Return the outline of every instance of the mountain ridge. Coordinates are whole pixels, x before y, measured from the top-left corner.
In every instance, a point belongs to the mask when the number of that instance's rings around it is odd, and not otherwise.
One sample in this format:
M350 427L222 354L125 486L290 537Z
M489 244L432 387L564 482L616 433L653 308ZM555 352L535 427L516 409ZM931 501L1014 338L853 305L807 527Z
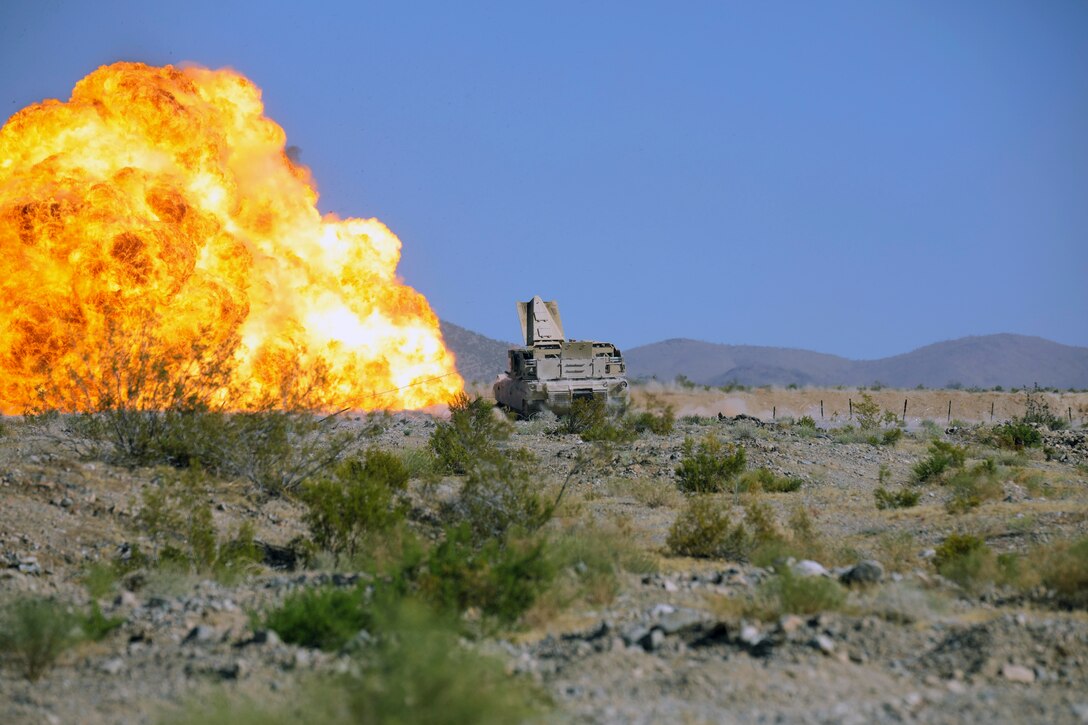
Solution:
M749 385L793 385L822 386L879 384L892 387L1020 387L1037 383L1044 387L1088 389L1088 348L1065 345L1041 337L1008 333L999 333L964 337L931 343L897 355L869 360L853 360L841 356L795 348L716 343L675 337L626 350L625 355L629 377L674 380L679 374L698 384L716 386L734 383ZM506 369L506 351L516 344L495 340L442 320L442 333L457 359L458 370L468 381L487 382Z

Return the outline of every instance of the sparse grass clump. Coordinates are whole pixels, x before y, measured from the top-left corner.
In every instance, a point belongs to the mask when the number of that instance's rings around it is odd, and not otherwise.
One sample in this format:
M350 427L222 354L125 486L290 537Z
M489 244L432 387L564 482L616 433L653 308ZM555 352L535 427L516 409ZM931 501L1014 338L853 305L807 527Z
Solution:
M906 489L902 489L897 491L892 491L882 486L875 489L874 494L877 508L883 510L888 509L909 508L918 504L921 495L920 492Z
M198 466L180 472L168 470L155 482L143 490L143 506L136 519L155 544L156 563L162 566L228 578L249 572L263 558L255 542L252 524L246 522L240 525L234 537L230 539L220 537L212 515L210 501L211 490L209 478Z
M930 443L928 456L914 466L912 470L916 481L920 483L937 480L951 468L962 468L966 459L966 448L947 442L939 440L935 440Z
M680 489L687 493L715 493L727 490L729 483L739 475L746 468L747 462L746 453L744 447L724 444L715 435L708 435L697 443L689 437L684 440L681 463L676 469L677 482Z
M800 489L803 484L803 480L799 478L778 476L764 466L760 468L748 471L739 476L735 488L741 492L752 492L783 493L794 492Z
M947 479L946 486L952 490L952 496L947 505L949 513L962 513L978 506L985 501L999 499L1003 492L997 473L997 468L993 459L988 459L968 469L961 469Z

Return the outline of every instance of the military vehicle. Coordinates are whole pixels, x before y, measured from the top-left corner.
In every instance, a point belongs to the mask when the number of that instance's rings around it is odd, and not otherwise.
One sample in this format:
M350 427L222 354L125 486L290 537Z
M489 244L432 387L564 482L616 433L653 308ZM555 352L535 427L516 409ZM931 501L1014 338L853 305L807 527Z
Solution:
M539 295L529 301L516 303L525 345L508 351L508 371L495 382L493 389L497 403L523 417L529 417L546 409L559 414L566 412L574 401L580 399L601 399L614 408L626 406L628 385L625 375L625 367L620 350L610 343L565 339L557 301L544 302Z

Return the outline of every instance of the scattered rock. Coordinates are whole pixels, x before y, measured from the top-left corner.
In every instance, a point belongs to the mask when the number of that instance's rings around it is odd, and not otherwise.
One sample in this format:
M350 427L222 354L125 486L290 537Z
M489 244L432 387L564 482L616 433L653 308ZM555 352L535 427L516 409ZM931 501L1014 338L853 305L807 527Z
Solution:
M812 576L823 576L828 574L828 570L818 562L810 560L802 560L795 563L791 566L791 571L796 575L805 577Z
M183 640L186 643L206 643L214 641L217 637L217 633L215 629L206 625L199 625L192 628Z
M115 657L106 660L100 664L98 669L107 674L112 675L116 675L124 669L125 663L123 659L119 657Z
M1025 666L1013 664L1007 664L1002 667L1001 674L1007 681L1028 684L1034 683L1036 678L1033 670Z
M826 655L834 654L836 646L834 641L828 636L824 634L820 634L811 639L811 645Z
M884 577L884 568L880 563L874 560L865 560L850 568L839 577L841 582L847 586L868 585L880 583Z

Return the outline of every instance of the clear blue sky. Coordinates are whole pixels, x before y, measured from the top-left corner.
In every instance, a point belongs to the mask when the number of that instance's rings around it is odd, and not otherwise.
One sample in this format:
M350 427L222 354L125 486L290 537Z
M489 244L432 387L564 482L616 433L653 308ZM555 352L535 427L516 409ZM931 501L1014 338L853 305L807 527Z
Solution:
M12 1L0 3L0 101L3 118L44 97L67 98L75 82L98 66L120 60L233 67L262 87L268 115L284 127L315 175L323 211L380 218L404 243L400 275L428 297L439 316L495 338L517 338L514 301L537 295L559 299L568 335L632 346L673 337L806 348L858 358L880 357L956 336L1008 331L1088 347L1088 3L1079 0L946 2L471 3L74 2Z

